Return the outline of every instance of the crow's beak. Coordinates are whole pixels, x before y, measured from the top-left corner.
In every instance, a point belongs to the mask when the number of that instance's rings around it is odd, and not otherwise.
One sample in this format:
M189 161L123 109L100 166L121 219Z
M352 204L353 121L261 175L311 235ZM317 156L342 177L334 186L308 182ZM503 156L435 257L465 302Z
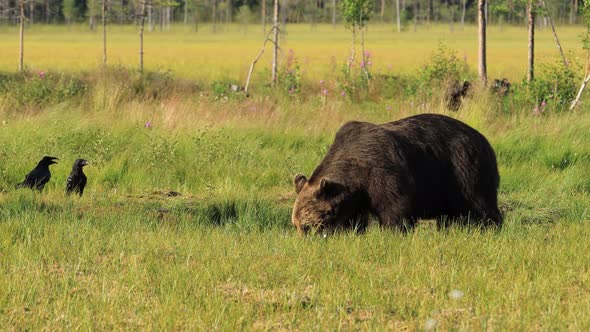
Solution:
M82 166L86 166L91 164L87 161L85 159L81 164Z
M49 158L51 159L51 164L56 164L58 163L54 160L59 160L59 158L55 157L54 157Z

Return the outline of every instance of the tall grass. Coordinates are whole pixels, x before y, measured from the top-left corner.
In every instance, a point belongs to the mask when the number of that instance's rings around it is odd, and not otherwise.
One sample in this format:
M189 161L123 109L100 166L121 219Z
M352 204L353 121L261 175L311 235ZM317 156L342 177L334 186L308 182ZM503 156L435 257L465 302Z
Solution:
M530 104L516 102L506 109L495 95L476 89L458 112L448 113L435 90L431 97L405 99L402 94L374 95L357 102L330 94L327 98L314 91L317 84L295 97L262 86L252 97L215 95L209 74L186 80L162 73L141 77L127 68L78 72L75 64L69 73L50 72L42 79L32 71L0 95L0 274L0 326L10 329L130 329L251 330L416 329L512 330L589 329L588 294L590 189L590 117L584 104L574 113L551 111L535 115ZM290 225L291 206L295 198L292 176L300 171L309 175L325 154L338 127L348 120L384 122L423 112L441 113L460 119L482 132L491 142L497 154L501 177L500 204L507 224L497 232L452 228L440 231L429 221L423 221L415 231L405 235L372 227L366 235L338 234L328 238L298 238ZM60 157L60 163L51 167L53 177L42 193L13 189L44 154ZM82 198L64 196L65 181L74 159L83 157L92 163L85 170L90 182ZM307 27L289 27L288 41L309 38L312 46L323 39L306 31ZM32 33L72 39L62 28L40 28ZM347 35L339 29L336 33L344 50ZM64 58L52 58L55 68L66 65ZM193 38L219 38L201 31ZM370 32L389 37L383 26ZM132 31L116 26L128 39ZM506 58L521 51L507 49ZM84 57L79 66L90 66ZM415 44L430 49L431 43ZM164 31L161 38L175 35Z

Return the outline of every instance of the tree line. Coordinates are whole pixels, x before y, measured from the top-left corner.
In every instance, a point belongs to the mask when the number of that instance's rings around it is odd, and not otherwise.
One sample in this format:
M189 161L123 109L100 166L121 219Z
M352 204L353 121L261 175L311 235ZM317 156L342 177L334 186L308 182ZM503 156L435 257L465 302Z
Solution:
M141 16L144 0L0 0L0 24L19 24L21 2L28 25L41 23L48 24L70 24L87 22L90 29L95 29L101 19L102 6L104 1L110 24L138 24ZM265 25L272 19L273 0L154 0L147 2L145 10L146 22L150 30L167 28L173 22L193 25L197 30L200 23L211 23L214 31L216 26L228 23L240 23L245 24L256 23ZM478 0L372 0L372 21L396 24L400 27L411 29L419 25L434 23L447 23L451 26L478 22ZM313 25L319 23L328 23L337 24L343 21L340 9L342 0L282 0L279 5L281 23L305 23ZM484 11L489 24L503 24L522 25L527 23L527 0L492 0L487 2ZM545 0L545 6L556 24L578 24L581 0ZM547 19L539 16L537 24L548 25Z

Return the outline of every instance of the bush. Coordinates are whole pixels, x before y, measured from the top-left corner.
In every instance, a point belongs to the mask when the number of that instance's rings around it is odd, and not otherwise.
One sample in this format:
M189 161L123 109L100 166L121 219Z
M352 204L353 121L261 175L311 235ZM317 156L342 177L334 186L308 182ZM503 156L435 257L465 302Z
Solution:
M84 95L87 90L87 85L80 80L62 75L47 74L43 72L36 73L28 73L12 75L5 75L0 78L0 96L3 97L13 105L20 106L30 105L31 106L58 103L70 98Z
M531 83L525 83L528 88L528 92L530 100L534 105L543 107L539 110L544 111L548 109L559 111L565 110L575 98L578 84L581 79L575 72L581 72L577 64L570 62L570 66L566 68L561 61L557 61L547 64L540 64L538 73L535 78Z
M432 55L429 60L419 73L419 83L423 88L427 88L433 85L439 87L452 80L461 81L469 77L469 71L467 65L461 62L454 51L448 49L445 45L441 44Z

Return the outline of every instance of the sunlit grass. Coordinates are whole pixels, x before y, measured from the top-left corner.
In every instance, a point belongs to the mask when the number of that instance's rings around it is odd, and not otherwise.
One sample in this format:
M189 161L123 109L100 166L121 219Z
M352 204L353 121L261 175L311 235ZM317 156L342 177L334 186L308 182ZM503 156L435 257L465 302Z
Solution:
M0 97L0 274L0 327L25 330L93 329L280 330L420 330L428 326L442 330L587 330L590 326L588 284L590 233L590 117L585 102L574 112L548 111L539 117L520 105L500 112L495 97L476 89L458 112L449 113L437 98L419 100L377 96L358 103L332 95L322 99L312 91L295 98L262 89L251 97L214 98L206 88L179 90L153 98L130 92L133 80L118 79L129 71L97 72L100 57L100 34L81 31L81 27L32 27L26 57L31 69L97 76L85 94L64 100L14 107L10 90ZM505 215L505 226L496 232L454 228L439 230L427 220L408 235L372 227L366 235L340 234L326 238L298 238L289 221L295 195L291 177L300 172L310 174L325 154L338 127L350 119L383 123L422 112L442 113L464 121L488 137L497 154L501 178L499 204ZM248 63L260 47L260 27L250 26L245 36L236 25L213 36L205 25L196 33L175 25L171 31L148 34L147 67L173 69L174 75L191 79L203 86L220 77L243 78ZM416 72L442 40L474 66L476 45L474 26L450 35L446 26L398 34L381 24L370 29L367 43L377 68L397 74ZM310 80L328 76L333 55L339 65L348 53L349 37L344 28L289 26L285 48L293 49ZM490 73L518 81L523 76L526 47L524 29L492 27L490 34ZM135 30L131 27L112 27L110 63L132 68L136 63ZM42 194L13 188L46 153L61 158L52 168L53 177ZM66 178L75 158L89 159L88 186L82 198L64 196ZM12 70L15 31L4 27L0 37L0 70ZM549 31L539 31L537 49L542 60L556 59ZM558 28L566 49L578 48L578 28Z
M202 25L197 32L189 26L173 25L170 30L149 32L145 35L145 62L147 70L171 70L175 76L202 79L234 78L244 82L251 61L261 48L264 35L260 25L250 25L245 33L241 24L227 26L213 34L209 25ZM442 42L453 50L473 68L477 68L477 31L475 26L467 25L463 31L457 25L452 33L447 25L418 28L418 32L408 31L397 33L392 25L376 24L370 26L366 34L366 49L372 53L374 71L400 74L416 71ZM102 60L102 35L99 31L91 33L86 26L34 26L26 31L25 54L25 63L29 69L59 72L63 71L74 72L98 67ZM293 50L307 77L314 79L324 78L335 70L340 71L350 53L351 33L342 26L317 25L313 28L308 25L287 25L281 46L283 59L289 49ZM525 77L527 56L527 37L525 28L508 26L503 27L491 26L488 32L488 69L490 77L506 77L513 81L519 81ZM133 68L138 66L138 34L134 26L110 26L108 36L109 64ZM17 68L18 50L17 29L0 26L0 70L13 71ZM536 35L536 54L538 62L551 61L559 55L550 29L538 29ZM566 52L572 52L579 57L582 53L580 35L584 28L577 26L557 27L561 43ZM269 67L271 54L270 49L262 59L257 70Z

